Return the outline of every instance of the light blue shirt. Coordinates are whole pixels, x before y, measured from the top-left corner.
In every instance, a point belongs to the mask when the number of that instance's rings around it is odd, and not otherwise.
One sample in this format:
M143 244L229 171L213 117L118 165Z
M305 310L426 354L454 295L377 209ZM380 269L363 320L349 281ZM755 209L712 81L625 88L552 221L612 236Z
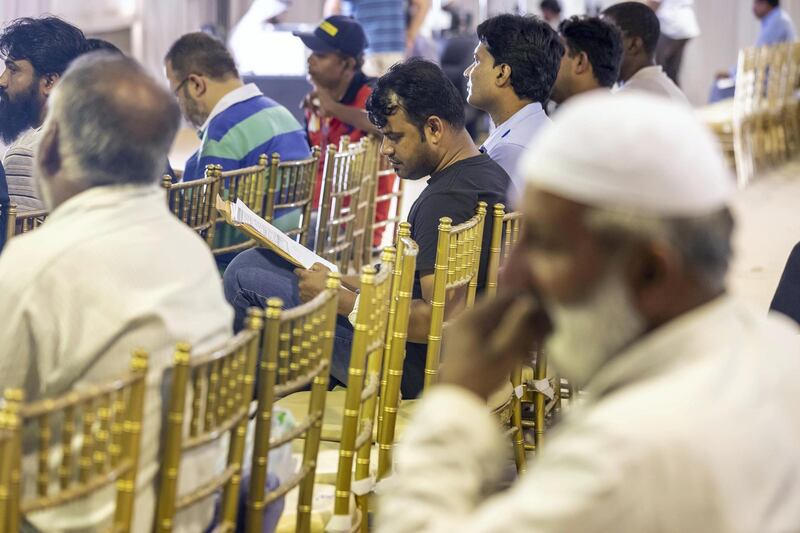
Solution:
M527 146L538 133L543 125L549 124L551 121L544 111L540 103L534 102L519 110L507 120L495 128L482 146L482 150L505 170L509 175L516 191L509 191L509 198L515 198L524 188L524 179L517 169L519 159Z
M756 42L756 46L770 45L795 41L796 35L794 25L788 14L779 7L774 7L761 21L761 29Z

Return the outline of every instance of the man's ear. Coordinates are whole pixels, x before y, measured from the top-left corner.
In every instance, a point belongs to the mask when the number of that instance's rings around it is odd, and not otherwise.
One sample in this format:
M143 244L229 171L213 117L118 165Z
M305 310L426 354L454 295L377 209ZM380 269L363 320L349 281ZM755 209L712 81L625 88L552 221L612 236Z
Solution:
M510 66L506 64L500 64L498 71L495 81L496 86L501 87L505 87L511 83L511 72L512 70Z
M432 115L427 119L424 127L427 139L429 139L432 144L437 145L441 140L445 125L443 120L439 116Z
M195 74L190 74L187 79L187 84L190 88L190 92L194 92L195 98L200 98L204 96L208 89L206 77Z
M56 175L60 170L62 165L59 149L60 142L59 137L59 130L57 124L50 124L45 130L39 144L37 151L37 156L41 167L48 176Z
M626 48L628 54L637 55L644 52L644 43L642 37L634 37L627 39Z
M60 74L48 74L41 77L40 82L40 91L42 95L46 97L49 96L60 78Z
M636 246L630 254L626 270L626 275L634 302L639 311L651 322L659 322L667 313L664 307L669 305L676 289L676 281L684 276L684 262L674 248L665 241L654 241Z
M573 68L576 75L582 75L590 71L591 67L588 56L585 51L580 51L577 55Z

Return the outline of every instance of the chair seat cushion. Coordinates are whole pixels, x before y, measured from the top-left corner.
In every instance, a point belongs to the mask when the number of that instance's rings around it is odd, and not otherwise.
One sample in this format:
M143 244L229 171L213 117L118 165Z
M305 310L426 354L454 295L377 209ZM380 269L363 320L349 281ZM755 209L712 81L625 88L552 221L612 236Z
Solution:
M335 495L335 488L332 484L315 483L312 501L311 524L310 532L315 533L323 533L333 516ZM280 518L275 533L294 533L296 529L297 508L299 489L295 488L286 495L284 511ZM357 526L359 516L354 498L351 494L350 504L352 525Z

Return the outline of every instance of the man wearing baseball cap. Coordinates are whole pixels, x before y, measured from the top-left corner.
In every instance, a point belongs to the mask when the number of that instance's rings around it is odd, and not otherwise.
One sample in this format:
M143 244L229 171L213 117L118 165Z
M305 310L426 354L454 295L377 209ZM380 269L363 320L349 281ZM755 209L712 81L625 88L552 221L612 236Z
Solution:
M378 133L369 120L365 108L367 99L371 93L374 80L363 73L364 51L367 46L367 38L360 24L351 18L337 15L326 18L312 33L294 32L311 51L308 61L308 79L314 88L304 100L307 134L311 145L318 145L324 151L330 142L337 146L342 136L348 136L351 142L355 142L365 135ZM392 191L395 175L382 177L378 187L378 196ZM324 163L321 159L314 194L314 208L318 208ZM386 220L390 205L387 201L376 206L376 220ZM374 244L380 245L382 229L374 237Z

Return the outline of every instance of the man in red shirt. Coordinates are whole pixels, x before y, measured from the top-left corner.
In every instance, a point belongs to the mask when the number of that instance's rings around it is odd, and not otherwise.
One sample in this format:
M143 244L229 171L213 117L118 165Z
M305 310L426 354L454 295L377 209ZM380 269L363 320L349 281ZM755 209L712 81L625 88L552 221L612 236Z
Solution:
M342 136L349 136L351 142L356 142L366 134L380 134L369 120L365 109L367 100L372 91L373 79L366 76L362 70L367 39L361 26L352 18L341 16L327 17L312 33L295 33L311 51L308 61L308 79L314 88L304 99L307 132L310 144L320 146L324 154L328 143L338 145ZM382 177L378 185L378 195L389 193L393 188L396 175ZM324 163L321 159L318 172L314 196L314 209L318 208ZM391 202L382 202L376 206L376 221L386 220ZM373 237L373 246L380 246L383 231L381 227Z

